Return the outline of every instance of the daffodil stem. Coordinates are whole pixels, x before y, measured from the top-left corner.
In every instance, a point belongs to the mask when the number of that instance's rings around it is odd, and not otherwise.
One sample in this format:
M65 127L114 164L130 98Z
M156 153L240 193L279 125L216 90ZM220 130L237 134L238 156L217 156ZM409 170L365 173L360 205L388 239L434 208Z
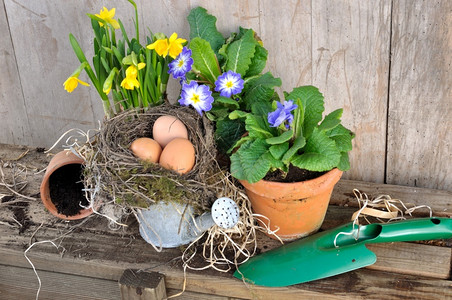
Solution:
M134 6L135 11L135 15L136 21L135 19L136 25L135 23L136 31L136 37L138 44L139 42L139 28L138 13L137 6L135 2L131 0L127 0Z

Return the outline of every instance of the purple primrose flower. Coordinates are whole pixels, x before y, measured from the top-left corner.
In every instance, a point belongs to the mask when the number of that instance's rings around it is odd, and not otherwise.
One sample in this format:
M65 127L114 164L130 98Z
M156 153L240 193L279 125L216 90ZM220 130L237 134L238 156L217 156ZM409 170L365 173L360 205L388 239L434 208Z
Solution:
M271 127L277 127L281 124L287 121L286 128L290 128L288 124L291 124L294 118L291 112L291 111L295 110L298 106L295 104L293 104L293 100L289 100L287 101L282 102L284 103L278 102L277 103L277 109L273 112L268 113L268 121Z
M229 71L219 76L215 83L215 91L220 92L220 96L226 97L230 97L237 94L241 92L244 86L244 81L241 77L241 75L236 73L232 71Z
M207 111L211 110L214 99L211 94L212 93L207 85L198 85L196 81L192 81L188 84L184 83L182 87L181 97L178 102L183 106L187 106L192 105L201 116L203 111Z
M193 51L187 48L185 46L182 51L173 61L168 64L169 68L168 73L173 75L173 77L177 79L178 78L184 79L185 78L185 74L191 70L193 63L193 59L191 58L192 52Z

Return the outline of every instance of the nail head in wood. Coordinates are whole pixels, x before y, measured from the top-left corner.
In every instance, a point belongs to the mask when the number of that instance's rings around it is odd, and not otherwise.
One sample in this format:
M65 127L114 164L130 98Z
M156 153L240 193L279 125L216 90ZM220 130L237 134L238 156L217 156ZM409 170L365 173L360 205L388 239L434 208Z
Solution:
M147 272L135 269L126 269L123 273L119 281L120 291L122 300L159 300L167 298L165 284L164 279L164 275L160 273L156 272Z

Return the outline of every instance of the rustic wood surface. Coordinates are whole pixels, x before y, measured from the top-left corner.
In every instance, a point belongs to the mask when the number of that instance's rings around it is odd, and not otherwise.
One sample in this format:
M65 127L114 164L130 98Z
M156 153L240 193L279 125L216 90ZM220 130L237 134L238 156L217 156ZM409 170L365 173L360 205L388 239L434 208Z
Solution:
M184 274L180 259L181 249L165 249L162 253L157 252L139 236L137 222L132 219L127 220L128 227L116 231L108 229L107 219L97 216L92 216L84 220L67 222L54 217L47 212L38 198L39 185L43 175L39 172L50 158L41 152L23 147L0 145L1 175L0 180L0 299L32 299L38 288L37 279L23 253L33 242L54 241L58 249L50 243L35 244L27 254L36 268L42 282L42 299L62 298L63 293L68 292L67 299L119 299L118 281L126 268L164 273L168 296L181 292L184 281ZM451 268L452 240L441 240L433 243L395 243L370 245L369 249L375 252L378 258L375 264L367 268L316 281L284 288L269 288L247 285L232 276L232 272L222 273L212 270L186 272L186 291L179 299L298 299L302 297L313 299L398 299L402 298L417 299L450 299L452 295ZM328 229L346 223L357 209L352 191L356 187L372 196L388 194L429 204L436 215L442 213L450 217L450 192L369 183L342 179L334 192L322 229ZM12 182L12 174L18 174L17 169L20 165L29 168L25 178L30 182L21 193L36 200L32 200L12 195L2 184ZM278 242L259 233L258 240L258 250L264 252L279 246ZM197 259L195 264L201 264L202 260ZM16 177L17 184L23 177Z
M351 154L352 169L343 176L347 179L452 190L452 169L451 96L451 4L450 0L428 1L384 0L380 1L332 0L313 1L303 0L284 1L284 5L277 5L271 0L224 1L192 0L185 1L171 0L148 1L138 0L140 23L142 36L149 29L169 35L177 31L180 36L188 37L189 29L186 17L192 7L201 5L218 18L217 27L226 36L240 26L254 28L269 50L268 69L283 80L281 91L289 91L297 85L316 84L325 95L327 112L344 106L344 123L357 134ZM132 36L134 11L127 1L81 0L76 2L44 0L1 0L0 15L0 27L2 38L0 42L0 65L5 72L0 73L0 143L12 143L43 147L49 147L68 129L76 127L86 130L98 126L97 122L103 118L102 104L93 88L79 87L71 94L64 92L62 84L79 64L68 41L68 33L74 33L89 57L91 51L93 33L86 13L98 13L102 6L116 7L116 16L122 20L128 32ZM177 101L179 87L176 81L170 81L170 101ZM85 73L81 78L87 80Z
M452 75L451 71L452 59L452 1L416 1L404 0L394 2L393 16L392 59L390 82L388 148L387 181L395 184L428 187L441 187L448 190L452 190L452 117Z

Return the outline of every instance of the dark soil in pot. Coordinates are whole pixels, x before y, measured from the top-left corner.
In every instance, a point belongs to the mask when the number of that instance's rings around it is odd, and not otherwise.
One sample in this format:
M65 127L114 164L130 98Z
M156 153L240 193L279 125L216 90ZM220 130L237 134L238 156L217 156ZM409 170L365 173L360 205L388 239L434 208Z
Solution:
M301 169L290 164L289 171L285 177L283 177L283 173L279 170L274 171L267 174L264 178L264 180L268 181L283 182L287 183L298 182L309 180L319 177L327 172L318 172L310 171L305 169Z
M80 164L68 164L58 169L50 176L49 181L50 196L53 203L57 209L58 213L68 216L73 216L78 214L83 208L79 205L88 206L89 203L85 197L85 193L82 190L84 187L82 179L83 173L83 166Z

